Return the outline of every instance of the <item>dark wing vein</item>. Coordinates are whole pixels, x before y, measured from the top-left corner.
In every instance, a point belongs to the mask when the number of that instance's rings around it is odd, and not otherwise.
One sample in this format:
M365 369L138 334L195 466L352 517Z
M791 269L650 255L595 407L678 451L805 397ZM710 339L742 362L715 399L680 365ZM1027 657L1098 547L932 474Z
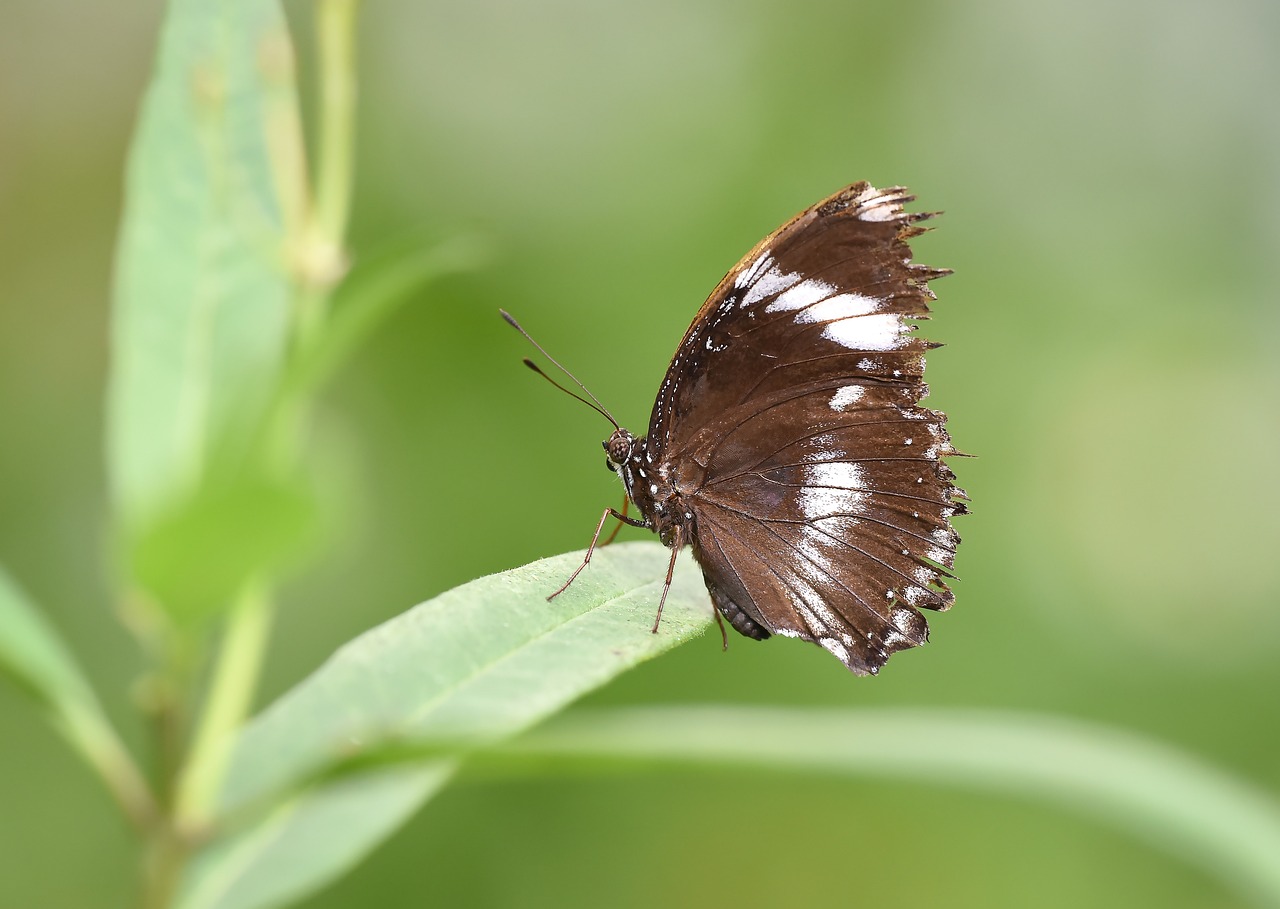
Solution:
M881 622L887 622L887 618L878 612L859 594L847 586L842 578L836 576L822 566L808 553L768 525L766 521L765 529L783 544L795 552L808 563L820 574L831 580L859 603L863 609L870 613ZM874 561L881 561L863 552ZM831 610L837 614L838 610Z
M773 568L766 556L759 551L746 540L730 531L726 534L735 540L741 548L752 554L778 581L782 587L790 591L794 600L804 602L805 598L802 591L786 577ZM808 630L810 640L816 642L822 635L820 631L814 629L802 611L793 609L793 613ZM722 547L721 551L732 566L732 560ZM712 523L720 527L725 526L713 520ZM810 611L806 603L806 611ZM778 630L775 626L771 631Z
M709 504L763 524L783 524L810 527L828 537L841 543L847 548L862 555L908 581L910 586L923 587L919 581L906 575L880 558L848 541L841 540L817 525L816 521L837 518L848 518L877 524L909 535L929 545L954 554L955 550L954 546L949 546L896 525L855 512L835 512L816 518L804 520L762 517L732 506L719 500L705 499ZM766 528L776 535L772 528Z
M859 512L833 512L813 519L803 520L780 518L756 518L773 523L796 524L807 526L814 526L814 521L836 518L849 518L876 524L896 530L913 537L929 546L954 554L956 550L955 544L941 543L931 538L889 522L869 516Z
M948 501L936 500L924 497L882 490L857 490L870 496L888 496L906 499L944 508L954 507L955 503ZM825 484L799 483L787 483L767 476L763 473L751 471L752 475L772 484L788 488L802 489L807 488L826 488L847 490L851 487L830 486ZM771 471L807 466L813 464L848 463L840 460L804 462L798 464L767 468ZM733 477L741 477L747 474L737 474ZM714 482L721 482L719 478Z

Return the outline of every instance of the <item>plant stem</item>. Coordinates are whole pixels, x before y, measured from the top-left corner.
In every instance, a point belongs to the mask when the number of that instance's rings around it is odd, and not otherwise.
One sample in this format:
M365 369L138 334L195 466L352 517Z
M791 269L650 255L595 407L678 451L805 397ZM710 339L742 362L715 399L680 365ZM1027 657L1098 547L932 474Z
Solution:
M355 21L360 0L323 0L318 5L316 22L319 59L320 106L315 195L315 226L319 239L327 240L340 250L348 221L354 168L355 109L356 103Z
M66 737L81 753L102 778L123 812L136 827L145 830L155 823L160 814L152 793L132 757L104 716L95 711L64 704L57 717L57 721Z
M355 22L360 0L321 0L316 9L316 32L319 93L315 156L315 180L307 223L303 229L296 264L299 289L297 339L303 347L311 343L324 324L330 292L347 271L349 263L343 243L349 216L354 167L356 84Z
M209 823L216 795L230 755L229 746L234 732L249 714L268 640L272 611L268 597L261 583L251 582L244 589L230 612L206 702L187 761L177 785L174 814L177 829L184 833L197 832Z
M141 904L146 909L167 909L185 861L185 852L174 830L172 815L175 798L176 779L182 761L182 743L188 708L187 699L191 681L188 643L176 635L172 635L164 652L162 663L139 686L140 704L149 721L153 736L156 759L155 769L157 810L145 827L146 834L142 882L143 888Z
M292 275L296 276L301 269L298 263L304 234L311 217L311 201L304 129L297 99L296 63L291 36L285 27L264 44L259 63L263 71L264 111L264 134L276 197L280 212L286 259Z
M148 840L144 864L143 890L141 902L142 909L169 909L177 889L184 865L187 859L188 848L184 839L166 823L157 826Z
M354 168L356 85L356 17L361 0L319 0L315 15L318 96L314 180L309 193L297 191L297 177L308 172L296 107L276 112L272 158L284 205L289 264L295 281L293 356L313 348L326 325L331 293L348 270L349 262L344 243L351 201ZM297 447L308 418L309 404L286 391L267 429L267 450L271 461L278 469L293 470Z

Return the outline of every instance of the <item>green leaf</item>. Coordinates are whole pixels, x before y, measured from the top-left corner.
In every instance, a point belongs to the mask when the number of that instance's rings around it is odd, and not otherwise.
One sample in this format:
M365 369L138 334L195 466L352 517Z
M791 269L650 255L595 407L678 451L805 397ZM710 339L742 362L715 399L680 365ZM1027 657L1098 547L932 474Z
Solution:
M256 470L207 483L155 516L138 536L132 550L132 576L179 622L193 622L225 610L243 587L246 578L272 571L300 557L316 539L320 512L312 490L300 477L278 478Z
M52 627L6 573L0 568L0 672L6 674L48 711L54 723L72 745L102 777L125 811L137 820L149 817L155 809L146 785L101 708L90 686L67 648Z
M407 820L419 806L450 779L453 762L436 762L359 774L317 787L280 804L256 825L223 837L199 854L191 865L174 909L224 909L286 905L348 872L373 848Z
M45 706L59 710L59 705L92 703L94 699L91 689L65 646L54 630L7 574L0 568L0 670L4 671L29 694Z
M124 215L118 250L108 403L109 474L114 498L128 526L135 526L203 476L212 447L254 426L272 395L285 352L290 302L283 220L267 138L296 116L289 38L278 4L272 0L172 0L164 24L158 58L129 157Z
M1227 887L1263 906L1280 906L1280 802L1274 796L1170 746L1118 730L1042 715L973 710L888 709L876 710L746 708L709 706L574 712L501 748L505 759L534 760L539 768L573 759L598 767L602 758L634 764L664 762L687 766L745 767L753 770L899 778L919 783L956 785L1045 800L1105 821L1212 873Z
M711 620L711 607L698 572L686 554L678 567L658 635L650 632L670 553L659 544L646 542L602 547L569 590L549 603L546 599L581 561L582 552L562 555L468 583L420 605L350 642L313 674L251 722L235 740L219 805L223 817L255 819L210 845L193 864L183 886L182 907L233 909L279 905L284 893L295 897L325 884L377 844L442 783L450 765L424 756L478 748L522 731L623 672L702 632ZM345 857L333 862L284 863L280 857L298 853L303 837L324 841L326 853ZM406 777L404 766L378 767L379 761L402 761L417 755L424 778Z

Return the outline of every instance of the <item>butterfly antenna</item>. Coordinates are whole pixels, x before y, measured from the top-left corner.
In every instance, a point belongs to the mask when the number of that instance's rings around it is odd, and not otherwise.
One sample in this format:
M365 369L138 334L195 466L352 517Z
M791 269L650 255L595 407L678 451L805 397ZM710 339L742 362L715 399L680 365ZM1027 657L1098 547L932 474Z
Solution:
M506 311L499 309L503 319L521 334L553 364L574 382L590 399L589 401L554 380L532 361L527 358L523 359L524 364L560 390L590 407L603 416L617 429L619 425L617 421L593 393L568 370L553 357Z
M563 392L587 405L610 421L616 429L618 425L612 416L601 407L566 388L547 375L538 365L528 358L524 358L522 363Z

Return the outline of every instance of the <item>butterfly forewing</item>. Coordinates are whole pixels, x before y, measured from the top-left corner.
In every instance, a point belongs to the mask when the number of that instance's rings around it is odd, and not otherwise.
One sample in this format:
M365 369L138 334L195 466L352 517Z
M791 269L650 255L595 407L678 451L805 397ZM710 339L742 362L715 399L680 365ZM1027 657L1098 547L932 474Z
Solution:
M706 301L683 339L661 385L649 428L650 443L673 450L690 431L705 427L729 407L745 400L748 394L790 388L808 380L829 381L838 377L892 380L919 380L928 343L904 335L911 328L902 317L925 318L932 298L925 281L944 272L911 266L907 239L919 230L909 225L928 216L901 212L901 201L909 198L901 188L879 192L862 182L849 187L798 215L757 245L722 281Z
M944 580L958 541L949 519L964 510L943 457L952 453L942 414L922 407L925 341L914 335L913 319L925 318L932 295L925 281L944 273L911 264L908 243L923 215L904 213L905 189L878 191L863 182L849 187L794 218L751 251L713 292L684 338L661 387L651 421L647 457L675 487L692 515L694 548L716 605L740 631L791 635L821 644L857 673L875 672L893 652L925 642L928 627L916 608L945 609L953 602Z

